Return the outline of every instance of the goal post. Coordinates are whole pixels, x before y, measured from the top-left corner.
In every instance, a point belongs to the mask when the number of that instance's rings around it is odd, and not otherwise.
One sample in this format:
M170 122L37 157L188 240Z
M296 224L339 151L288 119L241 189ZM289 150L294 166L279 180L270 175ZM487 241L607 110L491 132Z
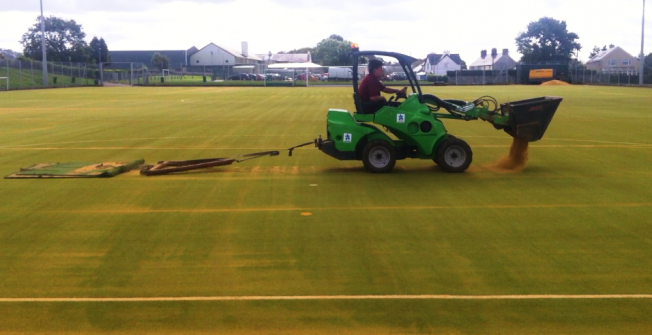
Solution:
M9 89L9 77L0 77L0 87L5 86L6 86L6 90L8 91ZM6 85L2 85L2 80L5 80L6 81Z
M102 63L101 72L102 83L120 84L123 85L136 85L141 84L144 82L147 75L147 68L143 63L133 62L108 62Z
M163 69L162 72L162 77L163 77L165 82L169 82L170 78L170 70L168 69Z

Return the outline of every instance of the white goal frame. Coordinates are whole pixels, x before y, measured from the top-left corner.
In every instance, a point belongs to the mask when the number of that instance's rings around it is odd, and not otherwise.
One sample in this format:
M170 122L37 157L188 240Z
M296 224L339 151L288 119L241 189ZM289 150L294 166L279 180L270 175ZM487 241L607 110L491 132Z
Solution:
M6 88L8 92L9 90L9 77L0 77L0 80L4 79L5 81L6 79Z
M168 69L163 69L162 72L162 77L164 77L166 82L170 81L169 80L170 74L170 70ZM166 73L167 71L167 75L166 77Z

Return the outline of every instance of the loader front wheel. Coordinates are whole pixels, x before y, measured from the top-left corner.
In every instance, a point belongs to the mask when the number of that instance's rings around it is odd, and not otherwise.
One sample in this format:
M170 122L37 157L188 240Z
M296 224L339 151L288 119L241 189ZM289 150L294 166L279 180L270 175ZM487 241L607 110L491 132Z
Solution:
M362 156L363 163L367 171L374 173L386 173L391 172L396 162L396 155L394 147L389 143L383 140L375 140L368 143L364 148Z
M433 157L432 159L435 164L439 165L439 156L437 151L437 147L435 147L435 149L433 151ZM449 139L456 138L454 135L448 134L448 137Z
M472 161L472 151L469 145L464 141L458 138L452 137L443 142L438 149L437 158L437 162L440 167L447 172L458 173L464 172L470 165Z

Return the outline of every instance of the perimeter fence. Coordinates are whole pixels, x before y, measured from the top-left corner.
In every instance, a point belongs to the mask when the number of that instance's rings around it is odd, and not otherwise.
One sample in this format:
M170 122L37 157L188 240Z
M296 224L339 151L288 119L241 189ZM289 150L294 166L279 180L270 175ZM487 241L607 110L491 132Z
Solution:
M93 64L69 62L47 62L46 66L48 78L46 86L43 82L43 71L42 62L30 60L8 59L0 59L0 78L4 78L0 82L0 91L8 90L38 88L55 87L91 86L100 84L100 74L98 66Z

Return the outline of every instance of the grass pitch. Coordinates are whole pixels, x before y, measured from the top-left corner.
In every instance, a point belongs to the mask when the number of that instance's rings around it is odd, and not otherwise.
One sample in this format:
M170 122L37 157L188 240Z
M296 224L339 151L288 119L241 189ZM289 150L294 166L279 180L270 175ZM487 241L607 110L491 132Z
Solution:
M293 156L264 158L205 172L146 178L135 172L104 180L0 180L0 298L291 296L354 295L555 295L652 294L652 219L652 140L651 91L639 88L510 86L504 87L426 87L425 91L447 98L472 99L489 93L502 102L545 95L565 97L543 140L531 144L529 165L520 173L499 173L490 165L508 152L512 138L483 122L446 121L449 132L470 142L475 159L467 174L446 174L428 160L399 160L392 175L365 174L361 162L339 162L312 148L297 149ZM88 88L0 93L0 174L4 176L35 163L73 161L175 160L216 157L290 147L324 134L327 108L353 109L350 88L137 88ZM302 301L0 302L0 332L125 333L316 334L570 334L651 333L651 299L465 300L314 300Z

